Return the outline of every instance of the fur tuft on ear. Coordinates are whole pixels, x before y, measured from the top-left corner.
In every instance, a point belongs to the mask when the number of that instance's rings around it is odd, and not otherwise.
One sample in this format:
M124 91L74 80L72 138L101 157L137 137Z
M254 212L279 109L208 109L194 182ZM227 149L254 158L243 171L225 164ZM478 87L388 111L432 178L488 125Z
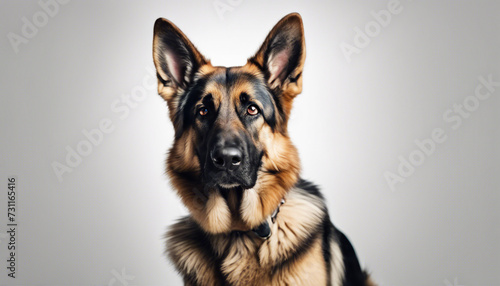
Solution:
M154 27L153 50L153 59L157 72L159 83L159 93L168 101L180 90L185 90L191 81L194 74L200 67L208 62L203 56L182 32L182 31L169 21L163 18L156 19Z
M296 13L292 13L281 19L270 32L264 42L255 56L249 59L249 62L255 64L264 71L269 85L272 89L277 89L289 96L293 97L300 93L302 89L300 79L305 59L305 43L303 25L300 14Z

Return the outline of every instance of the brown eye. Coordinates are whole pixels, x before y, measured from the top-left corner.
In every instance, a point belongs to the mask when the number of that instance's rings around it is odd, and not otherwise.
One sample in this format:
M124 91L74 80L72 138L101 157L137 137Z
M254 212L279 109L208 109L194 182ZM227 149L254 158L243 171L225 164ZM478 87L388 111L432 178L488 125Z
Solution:
M247 110L247 112L248 114L253 116L258 114L259 112L258 108L254 105L250 105Z
M205 107L201 107L198 111L198 113L202 116L204 116L208 114L208 109Z

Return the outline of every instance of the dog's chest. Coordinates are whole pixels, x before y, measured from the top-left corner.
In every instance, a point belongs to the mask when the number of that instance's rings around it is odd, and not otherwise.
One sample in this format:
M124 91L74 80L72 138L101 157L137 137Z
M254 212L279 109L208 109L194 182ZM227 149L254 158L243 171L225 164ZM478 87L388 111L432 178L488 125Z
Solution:
M226 247L225 253L222 257L221 266L221 271L231 285L270 285L271 277L271 268L263 266L259 261L258 254L260 248L262 244L255 240L247 236L239 236L241 237L232 238Z
M191 219L187 218L173 225L168 235L168 253L177 268L191 284L185 285L263 285L326 285L328 276L327 263L323 255L323 240L321 222L324 215L323 209L318 205L310 202L299 191L289 193L284 204L273 223L269 218L269 225L271 229L271 236L267 239L263 239L250 232L235 232L228 234L210 235L201 230L197 224Z
M287 241L290 237L286 237L285 230L281 228L276 224L272 224L273 234L267 241L250 234L233 237L227 241L224 247L224 253L221 257L220 271L226 279L229 285L256 285L260 286L269 285L326 285L326 266L322 257L321 239L312 240L310 248L302 255L296 257L293 262L287 259L292 257L293 246L301 247L291 241ZM220 242L219 246L221 247L225 244ZM291 236L291 232L287 234Z

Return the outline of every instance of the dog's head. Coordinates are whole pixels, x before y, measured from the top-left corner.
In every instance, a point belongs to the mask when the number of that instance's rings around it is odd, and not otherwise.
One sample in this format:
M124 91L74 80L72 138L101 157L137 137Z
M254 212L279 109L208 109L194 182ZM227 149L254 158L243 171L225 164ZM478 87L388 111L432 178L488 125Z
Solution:
M163 18L157 20L154 27L153 56L158 78L158 92L167 101L170 117L175 129L175 140L167 160L167 171L182 200L194 217L206 231L213 233L252 229L272 213L286 193L298 181L299 165L298 155L287 134L287 123L293 99L302 89L302 73L305 57L305 45L302 21L299 14L290 14L279 21L271 31L258 51L243 67L214 67L174 24Z

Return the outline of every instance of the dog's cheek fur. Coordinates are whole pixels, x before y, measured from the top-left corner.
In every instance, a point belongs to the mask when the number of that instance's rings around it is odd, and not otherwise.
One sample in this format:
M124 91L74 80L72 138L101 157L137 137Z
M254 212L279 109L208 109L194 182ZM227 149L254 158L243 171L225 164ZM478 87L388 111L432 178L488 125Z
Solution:
M289 137L278 132L273 132L269 126L265 125L259 132L259 136L262 146L264 154L262 160L262 166L258 174L257 182L253 189L246 190L243 196L241 207L241 218L252 228L258 226L268 216L275 210L288 191L293 187L298 180L300 169L300 162L297 150L291 142Z
M174 141L173 145L169 152L167 160L167 173L170 175L171 179L174 179L174 174L178 172L200 172L200 166L199 161L196 155L194 142L196 138L195 132L191 127L183 132L181 137Z
M219 191L212 191L210 195L204 210L206 215L204 221L201 225L210 233L222 233L231 231L231 223L232 225L231 213L225 200L222 196Z

